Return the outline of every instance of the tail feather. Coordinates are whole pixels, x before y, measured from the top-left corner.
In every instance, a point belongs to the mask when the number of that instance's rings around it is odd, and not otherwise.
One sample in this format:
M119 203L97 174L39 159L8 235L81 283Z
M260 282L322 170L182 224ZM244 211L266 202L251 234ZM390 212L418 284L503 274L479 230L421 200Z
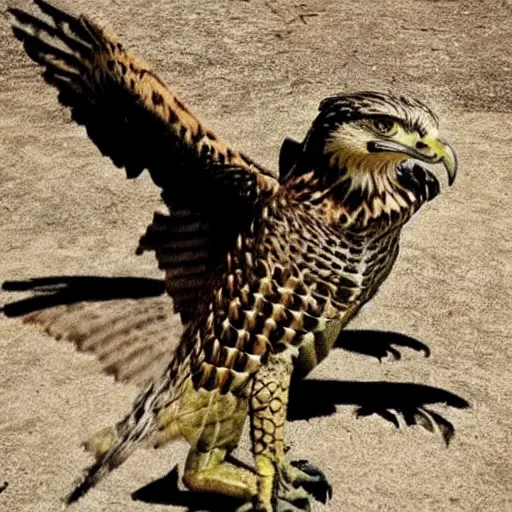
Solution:
M158 419L160 411L167 409L181 397L183 392L185 383L192 373L192 367L196 367L201 360L201 344L199 338L199 326L204 324L203 318L200 313L195 321L188 324L183 333L179 349L160 378L150 384L137 398L129 415L116 426L118 436L107 451L99 457L97 461L87 469L83 478L65 500L68 505L84 496L87 492L112 471L118 467L134 452L137 447L151 439L158 429Z
M71 504L82 497L102 479L128 459L143 440L150 436L154 429L155 419L154 411L155 401L160 396L161 386L156 389L151 384L137 400L130 414L117 426L118 436L108 451L99 457L97 461L85 471L85 475L78 483L74 490L65 499L66 504Z
M136 447L134 444L129 445L123 444L119 449L114 452L109 452L110 457L97 460L94 465L88 468L84 478L66 498L64 502L68 505L79 500L81 498L93 487L108 474L113 470L119 466L132 454Z

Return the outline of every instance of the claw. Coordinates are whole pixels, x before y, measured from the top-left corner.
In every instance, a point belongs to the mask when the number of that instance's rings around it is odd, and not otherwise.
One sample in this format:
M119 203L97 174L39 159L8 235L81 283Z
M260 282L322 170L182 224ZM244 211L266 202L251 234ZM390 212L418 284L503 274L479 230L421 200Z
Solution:
M239 506L235 512L311 512L311 498L313 497L324 504L332 498L333 490L324 473L308 461L303 459L289 462L274 463L275 471L273 475L273 490L269 501L265 501L261 495L254 495L252 500Z
M296 471L294 471L294 485L300 485L307 493L311 495L317 500L325 504L332 498L333 493L333 489L331 485L328 481L324 473L317 467L306 460L300 459L302 460L291 461L290 464Z

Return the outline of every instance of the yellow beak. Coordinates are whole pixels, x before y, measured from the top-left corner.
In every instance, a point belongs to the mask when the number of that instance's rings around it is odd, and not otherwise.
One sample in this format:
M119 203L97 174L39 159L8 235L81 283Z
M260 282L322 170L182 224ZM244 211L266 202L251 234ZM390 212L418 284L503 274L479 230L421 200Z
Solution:
M435 138L426 138L422 140L432 151L434 158L433 163L442 162L447 170L449 186L453 184L455 180L457 172L457 160L456 153L450 145L441 139Z
M455 152L450 145L441 139L434 137L425 137L421 139L413 138L412 134L402 134L394 140L374 140L367 143L367 149L371 152L375 152L386 151L405 154L413 158L429 163L443 163L448 175L448 180L449 186L453 184L455 180L457 172L457 158Z

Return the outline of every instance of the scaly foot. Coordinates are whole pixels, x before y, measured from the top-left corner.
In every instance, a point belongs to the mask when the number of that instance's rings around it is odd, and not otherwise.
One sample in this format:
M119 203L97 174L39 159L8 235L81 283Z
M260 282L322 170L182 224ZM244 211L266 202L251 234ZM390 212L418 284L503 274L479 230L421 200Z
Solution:
M332 498L332 487L321 470L306 460L297 460L286 464L282 469L276 471L274 489L275 489L271 508L267 507L256 498L255 496L251 502L246 503L237 509L236 512L307 512L311 510L310 499L312 496L318 501L325 503Z
M324 504L332 498L333 490L324 473L318 468L306 460L303 459L299 460L291 461L287 470L288 476L292 483L296 487L301 487L310 495Z

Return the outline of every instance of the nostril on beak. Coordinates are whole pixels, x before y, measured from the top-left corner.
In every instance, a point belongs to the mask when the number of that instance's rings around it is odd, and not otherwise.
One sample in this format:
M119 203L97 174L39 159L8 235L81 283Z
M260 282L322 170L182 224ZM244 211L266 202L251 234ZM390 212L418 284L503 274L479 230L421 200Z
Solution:
M416 149L420 150L425 149L429 147L428 145L421 141L417 141L415 145Z

